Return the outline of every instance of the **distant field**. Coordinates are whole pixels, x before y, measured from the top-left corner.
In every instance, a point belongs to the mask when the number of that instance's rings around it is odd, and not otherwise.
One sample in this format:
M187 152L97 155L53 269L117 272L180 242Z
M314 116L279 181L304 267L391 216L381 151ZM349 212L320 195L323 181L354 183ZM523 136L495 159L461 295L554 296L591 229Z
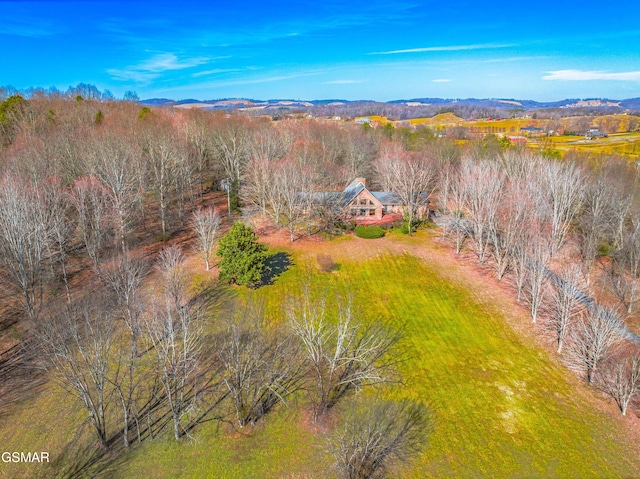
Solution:
M282 321L282 302L305 281L331 301L335 294L352 291L364 321L380 320L390 328L406 327L401 347L410 357L400 367L406 386L383 389L383 393L394 398L409 397L432 406L436 425L429 444L411 468L394 472L393 477L626 477L637 474L638 452L615 435L621 426L613 418L591 409L599 400L585 387L578 384L578 395L571 394L578 380L548 358L548 354L513 332L502 314L501 305L490 299L477 297L460 282L453 283L437 271L448 271L448 276L460 276L452 263L430 264L409 254L369 254L365 248L387 246L392 251L423 251L429 240L422 236L417 238L384 238L381 243L365 243L372 240L348 239L318 244L322 251L333 255L338 269L331 273L319 272L313 251L293 251L294 267L282 275L274 285L261 288L254 294L265 299L267 312L275 321ZM234 432L214 421L198 427L193 441L179 444L164 436L133 450L111 474L118 477L193 478L244 478L321 477L328 461L324 452L322 434L310 430L303 401L269 415L265 423L256 429ZM63 447L77 432L80 437L89 437L79 409L49 385L38 397L24 402L0 420L0 442L5 450L49 450L53 458L61 456ZM2 464L0 477L33 477L35 466ZM344 254L352 249L359 255L371 255L372 259L350 259ZM69 457L80 455L71 448ZM69 466L66 459L58 467Z
M406 120L409 124L414 125L425 125L430 127L449 126L466 122L464 119L459 117L452 113L443 113L427 118L414 118ZM396 123L402 123L401 121Z
M600 138L592 140L587 140L582 136L567 136L549 137L544 139L545 144L560 151L565 152L572 150L594 154L614 154L626 156L632 159L640 158L640 132L629 133L613 134L606 138ZM544 143L540 141L533 141L530 146L539 146Z
M386 117L378 115L372 115L370 116L360 116L355 118L355 120L359 119L360 118L367 118L371 120L373 122L377 122L381 124L381 125L385 125L387 123L393 123Z

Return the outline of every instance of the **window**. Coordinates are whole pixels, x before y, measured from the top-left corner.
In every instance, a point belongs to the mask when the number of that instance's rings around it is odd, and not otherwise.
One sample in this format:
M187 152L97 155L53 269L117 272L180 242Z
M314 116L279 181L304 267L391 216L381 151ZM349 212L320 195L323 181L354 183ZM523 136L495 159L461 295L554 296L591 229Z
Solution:
M370 209L369 212L369 216L374 216L375 214L375 209Z
M359 216L365 216L366 214L366 210L364 209L360 209L359 212Z

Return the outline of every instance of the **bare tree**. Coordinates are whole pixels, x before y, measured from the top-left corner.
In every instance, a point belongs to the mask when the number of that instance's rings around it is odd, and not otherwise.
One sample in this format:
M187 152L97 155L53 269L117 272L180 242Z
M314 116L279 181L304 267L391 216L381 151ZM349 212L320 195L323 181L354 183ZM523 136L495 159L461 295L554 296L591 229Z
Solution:
M285 403L288 397L300 390L303 384L303 378L305 371L305 364L299 355L297 344L291 336L278 331L268 332L263 323L263 312L255 305L248 305L242 312L231 318L225 332L221 337L217 355L223 367L222 379L229 392L237 422L240 427L250 424L254 424L281 402Z
M561 353L566 338L569 331L578 317L582 314L585 307L590 301L583 291L585 287L582 273L577 266L571 265L563 270L560 276L554 276L553 286L549 295L547 310L548 310L548 326L553 332L556 338L558 346L557 351Z
M202 327L201 314L193 302L188 300L186 294L186 276L183 265L183 256L179 248L174 246L161 251L157 268L162 278L163 290L162 297L152 302L150 311L143 316L144 331L146 339L156 355L156 372L161 383L172 415L174 436L177 441L182 437L184 429L181 424L183 418L188 409L190 399L195 398L194 376L198 369L202 337Z
M37 327L41 354L39 357L41 366L51 373L71 394L79 399L88 413L89 419L102 446L106 448L108 437L108 412L113 402L112 392L108 378L113 369L114 325L114 317L108 305L94 299L84 300L67 306L58 314L51 315Z
M489 241L491 245L491 255L494 260L498 280L502 280L503 276L512 265L512 254L522 234L522 230L529 222L531 203L526 187L520 182L512 182L506 184L504 195L497 205L495 223L488 228Z
M382 184L397 195L404 206L404 214L410 234L416 219L423 215L429 204L429 197L435 188L436 184L437 172L434 162L424 156L411 155L396 148L385 148L376 161L376 169Z
M177 189L178 163L182 160L178 158L186 153L180 147L172 130L168 125L154 125L155 127L146 132L143 149L146 158L150 167L151 186L158 199L161 227L163 237L167 234L168 214Z
M188 142L193 150L195 158L196 171L199 179L199 186L198 187L200 198L202 198L205 183L212 181L206 175L211 173L212 162L214 155L211 138L211 121L212 117L211 113L196 108L185 111L186 119L182 125L182 129Z
M285 157L289 151L292 145L294 140L292 136L287 134L281 129L276 128L272 122L260 122L252 133L252 140L249 146L252 158L257 158L262 160L275 161L279 160Z
M136 159L140 154L135 148L133 142L123 134L118 134L114 132L110 132L100 137L97 137L92 145L93 156L91 166L93 172L101 181L104 186L109 192L108 199L112 202L114 223L118 241L123 255L127 250L127 242L134 218L133 208L137 202L137 198L141 193L138 186L137 173L134 169Z
M590 178L584 193L584 207L577 219L578 229L578 236L581 255L585 265L587 273L591 272L594 261L597 255L599 246L606 238L611 229L611 214L614 209L608 205L618 200L616 191L606 177L602 175L595 178Z
M567 352L566 359L570 367L581 373L585 374L588 382L592 382L602 363L607 357L613 347L621 342L621 332L624 327L623 321L614 309L595 306L583 313L570 332L567 344Z
M0 263L10 286L20 295L21 304L30 320L36 320L40 314L44 299L45 269L45 262L52 237L50 217L44 201L36 188L16 177L6 176L0 180Z
M472 229L470 222L465 216L465 197L464 184L461 171L458 169L451 173L451 182L448 188L447 200L444 204L445 210L448 215L448 217L444 224L444 234L452 239L454 244L456 254L460 253L464 244Z
M623 238L623 242L619 249L614 253L609 270L610 288L623 305L628 313L631 313L634 306L640 298L640 215L636 215L631 218L631 226Z
M242 186L242 199L247 208L253 206L261 211L263 216L269 214L278 224L280 219L280 203L276 180L277 175L276 168L277 163L269 159L254 157L250 161L246 171L244 184Z
M305 290L302 296L291 300L287 309L288 321L294 333L300 340L310 365L312 384L309 389L313 397L314 421L326 414L342 398L351 391L388 380L391 373L394 362L387 354L400 337L396 334L389 333L377 325L363 326L356 321L350 299L345 305L339 304L337 324L331 325L326 315L325 304L323 300L312 302L309 291Z
M366 177L371 168L370 159L376 156L378 147L376 137L363 132L361 128L351 128L346 131L346 135L344 147L344 165L350 178L362 177Z
M540 231L536 231L536 223L533 222L528 225L534 229L520 239L526 239L529 243L525 245L519 244L523 256L520 258L523 262L519 267L524 268L525 275L524 288L526 295L526 299L530 307L530 314L534 323L537 321L538 313L544 301L545 288L549 275L548 264L550 257L550 251L551 247L548 239L544 237Z
M512 247L509 253L510 257L512 277L512 282L516 289L516 301L521 302L523 294L524 293L527 279L528 263L528 252L526 246L531 236L530 232L527 227L519 230L516 242Z
M610 359L604 366L600 372L600 378L601 386L616 402L622 414L626 415L628 407L631 402L640 392L640 356L637 352L633 355L629 355Z
M69 191L62 186L59 178L53 178L43 185L43 196L45 207L49 213L49 220L51 236L49 257L52 262L59 264L66 293L68 303L71 303L71 295L67 268L73 235L76 225L75 219L71 214L71 204Z
M220 226L220 218L216 210L210 206L206 208L200 208L193 213L191 223L197 239L197 248L204 260L207 272L210 268L210 264L217 232Z
M222 166L223 171L230 184L232 194L237 194L243 175L245 167L250 158L252 141L252 123L246 117L239 115L232 115L228 118L224 118L218 117L215 126L212 131L212 142L218 160Z
M74 184L71 196L72 203L76 210L78 225L87 254L91 260L96 274L101 277L101 265L103 261L104 251L107 247L113 234L113 210L109 191L106 187L98 178L91 176L80 177Z
M242 187L242 197L244 202L249 205L253 204L260 209L263 215L269 213L278 224L280 223L280 210L281 204L277 181L279 163L286 155L293 143L293 137L271 126L263 124L255 131L251 145L251 158L244 175L244 181Z
M119 398L122 411L123 423L123 439L125 447L129 447L129 439L128 432L133 420L137 425L136 397L142 381L141 358L138 352L142 332L141 317L143 313L144 305L141 290L141 283L148 270L146 261L126 254L115 259L108 263L104 269L102 279L114 293L119 315L124 321L129 333L128 337L129 347L128 351L124 350L124 345L118 352L121 356L118 363L118 370L109 378Z
M540 197L538 204L539 211L546 207L546 217L550 223L551 251L552 256L561 248L574 219L582 203L586 177L581 167L573 162L563 162L547 161L541 163L541 167L538 172L538 189Z
M278 224L288 229L291 242L295 241L296 235L303 226L313 207L314 198L313 194L314 188L314 171L308 166L301 164L296 159L285 159L278 162L271 167L272 173L270 180L272 184L266 190L268 202Z
M369 401L347 411L345 417L328 438L329 449L334 459L334 467L339 476L346 479L362 479L386 477L391 464L405 463L420 452L427 441L427 436L432 426L429 413L425 405L405 400L397 403L389 401Z
M497 220L498 208L503 198L504 173L500 171L499 164L486 161L477 163L467 159L462 161L461 177L466 211L473 227L472 236L475 252L480 263L484 263L488 255L491 238L497 236Z

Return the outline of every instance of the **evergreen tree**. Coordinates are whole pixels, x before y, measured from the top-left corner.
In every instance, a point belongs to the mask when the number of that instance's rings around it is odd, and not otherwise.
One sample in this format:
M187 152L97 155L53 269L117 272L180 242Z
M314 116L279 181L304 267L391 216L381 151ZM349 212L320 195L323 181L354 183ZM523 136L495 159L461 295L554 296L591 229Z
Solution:
M240 285L252 286L258 284L262 278L262 274L267 256L267 247L257 241L257 236L253 229L240 222L236 222L227 234L219 240L219 246L216 254L222 258L219 264L219 279Z

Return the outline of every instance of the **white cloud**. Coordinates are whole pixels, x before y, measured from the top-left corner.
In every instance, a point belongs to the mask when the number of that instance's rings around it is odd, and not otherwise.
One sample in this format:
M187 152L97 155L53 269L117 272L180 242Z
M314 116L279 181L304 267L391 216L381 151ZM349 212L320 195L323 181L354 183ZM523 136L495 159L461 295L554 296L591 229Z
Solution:
M26 37L34 37L34 38L54 35L56 32L52 29L40 26L29 25L25 24L23 25L15 23L5 23L0 26L0 35L4 35Z
M469 50L490 49L495 49L512 47L518 45L512 44L471 44L469 45L437 46L397 50L368 53L371 55L386 55L410 53L431 52L463 51Z
M116 80L127 81L133 81L139 83L148 83L152 80L160 76L160 74L156 73L142 72L133 70L121 69L107 69L106 71L112 78Z
M153 72L159 72L189 68L206 63L208 59L204 57L199 57L180 60L178 58L174 53L165 53L156 55L148 60L136 66L130 68L137 70Z
M223 73L237 72L242 70L238 69L227 69L219 68L217 69L213 69L199 72L192 74L192 77L198 77L212 75Z
M453 81L450 79L435 79L431 81L435 83L445 83Z
M324 82L324 84L334 84L338 85L347 84L355 84L362 83L365 81L363 80L357 80L344 79L340 80L336 80Z
M207 63L209 59L205 57L198 57L183 59L179 59L174 53L165 53L156 55L137 65L128 66L121 69L106 69L107 73L117 80L132 80L141 83L148 82L158 77L161 72L178 70L190 68Z
M585 81L596 80L632 81L640 81L640 71L623 72L613 73L606 71L592 71L574 70L571 69L567 70L561 70L546 72L549 74L542 77L543 80Z

